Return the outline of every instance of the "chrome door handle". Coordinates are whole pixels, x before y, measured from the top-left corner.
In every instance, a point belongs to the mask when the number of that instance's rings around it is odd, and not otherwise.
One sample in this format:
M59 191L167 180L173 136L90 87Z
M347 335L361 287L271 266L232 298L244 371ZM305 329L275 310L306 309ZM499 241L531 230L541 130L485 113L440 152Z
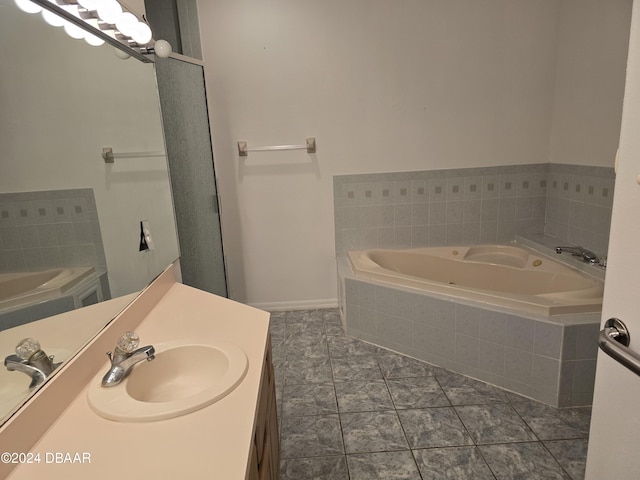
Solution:
M608 355L635 373L640 376L640 355L627 348L630 343L630 336L628 330L623 322L616 318L611 318L605 322L604 329L600 331L598 338L598 345Z

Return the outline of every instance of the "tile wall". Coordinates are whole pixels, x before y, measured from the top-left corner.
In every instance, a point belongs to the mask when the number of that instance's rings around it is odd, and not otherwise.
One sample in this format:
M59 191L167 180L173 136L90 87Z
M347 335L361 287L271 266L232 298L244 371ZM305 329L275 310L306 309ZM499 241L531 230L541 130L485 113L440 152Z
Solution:
M589 167L571 165L549 164L547 188L545 234L564 240L571 244L583 245L601 255L607 252L614 188L615 176L613 168Z
M499 312L362 281L351 276L343 261L346 251L373 248L400 248L513 241L516 236L552 236L560 243L579 244L601 255L607 253L615 176L612 168L556 164L531 165L334 176L335 240L340 280L340 302L347 321L347 332L351 335L494 384L555 406L586 405L591 404L597 351L596 339L600 314L576 315L558 323Z
M612 168L551 164L533 164L491 167L334 176L335 239L336 253L369 248L399 248L512 241L516 235L551 235L563 242L578 243L601 254L606 253L612 204L614 175Z
M599 313L554 317L554 322L524 317L514 313L506 313L412 292L407 290L362 281L350 275L347 269L341 269L345 287L347 334L352 336L504 388L548 404L559 407L590 405L593 393L597 347L596 341L599 322Z
M0 193L0 272L10 272L27 271L67 266L84 266L107 267L93 189L73 189L31 192Z

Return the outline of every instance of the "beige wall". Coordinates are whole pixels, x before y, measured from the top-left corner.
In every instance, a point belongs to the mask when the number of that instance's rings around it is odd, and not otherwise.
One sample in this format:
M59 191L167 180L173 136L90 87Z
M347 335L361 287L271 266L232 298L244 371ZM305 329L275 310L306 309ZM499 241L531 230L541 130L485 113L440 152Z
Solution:
M631 14L632 0L562 0L560 10L556 77L550 159L551 163L562 163L603 166L612 166L619 140Z
M470 0L404 0L400 3L381 0L317 1L280 0L265 2L254 0L219 0L198 2L217 173L222 203L222 223L230 289L234 298L264 307L320 306L336 302L332 176L338 174L416 170L549 162L553 119L575 114L566 107L554 107L555 84L569 84L573 77L557 69L559 53L566 56L573 47L558 26L569 22L566 6L555 0L490 0L480 3ZM310 156L303 152L254 153L240 161L235 142L245 139L251 145L301 144L307 136L317 137L318 153ZM608 24L590 32L589 37L607 37ZM564 163L559 153L552 160Z

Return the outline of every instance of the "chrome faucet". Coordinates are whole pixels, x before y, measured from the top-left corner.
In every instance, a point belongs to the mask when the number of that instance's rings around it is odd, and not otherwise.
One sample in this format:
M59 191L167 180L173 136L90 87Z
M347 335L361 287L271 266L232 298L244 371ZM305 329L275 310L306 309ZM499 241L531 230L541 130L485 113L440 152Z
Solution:
M62 362L53 362L54 356L49 356L41 349L38 341L32 338L25 338L18 343L16 347L16 353L5 357L4 364L7 370L21 372L31 377L31 382L28 389L32 389L44 382Z
M113 352L107 352L107 355L111 361L111 367L102 380L102 387L109 387L117 385L130 373L133 366L138 363L145 360L150 361L155 358L155 351L154 347L150 345L136 349L139 343L139 336L134 332L125 332L120 338Z
M600 260L595 253L580 246L556 246L555 249L556 253L560 254L564 252L572 254L574 256L580 257L583 261L592 265L596 265L600 263Z

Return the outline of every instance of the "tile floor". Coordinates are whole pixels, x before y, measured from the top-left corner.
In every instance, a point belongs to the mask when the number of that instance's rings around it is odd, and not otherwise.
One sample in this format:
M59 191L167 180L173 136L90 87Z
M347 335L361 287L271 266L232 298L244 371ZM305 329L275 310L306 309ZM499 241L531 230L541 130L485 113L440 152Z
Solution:
M281 437L281 480L432 480L583 479L591 408L556 409L426 363L347 337L343 332L337 310L273 312L271 326Z

